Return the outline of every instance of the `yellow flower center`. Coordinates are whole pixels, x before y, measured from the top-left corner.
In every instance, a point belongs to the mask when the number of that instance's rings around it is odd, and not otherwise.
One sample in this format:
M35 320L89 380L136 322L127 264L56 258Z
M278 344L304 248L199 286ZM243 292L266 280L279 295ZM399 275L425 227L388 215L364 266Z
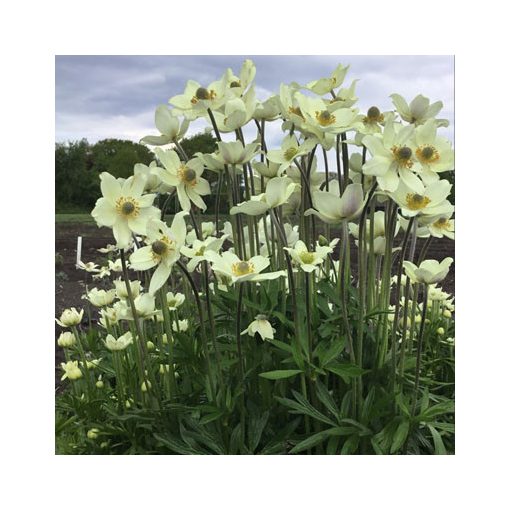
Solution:
M384 117L381 113L378 107L374 106L373 106L368 109L367 114L363 119L364 124L373 124L383 122L384 118Z
M412 151L409 147L405 146L396 146L396 145L391 148L395 160L401 168L402 167L411 168L413 165L413 161L411 160L412 156Z
M153 259L157 261L160 261L162 257L168 254L168 252L174 249L175 242L167 237L168 236L163 236L162 238L153 242L151 246Z
M416 155L420 162L427 164L433 163L437 161L440 157L439 153L436 148L430 145L421 145L416 151Z
M116 202L116 210L118 214L123 216L127 218L133 218L137 217L140 211L140 207L138 202L134 198L130 197L120 197Z
M207 89L203 87L199 87L195 93L195 96L192 97L191 102L192 104L196 104L199 100L211 100L215 98L217 93L213 90L207 90Z
M316 118L320 125L324 127L328 126L334 123L335 121L335 116L331 114L328 110L324 110L320 112L315 112Z
M234 275L239 277L242 276L249 274L254 273L254 267L252 263L250 262L244 261L240 261L238 262L233 264L232 267L232 271Z
M298 116L304 119L304 116L300 108L301 107L289 107L288 111L289 111L290 114L293 114Z
M195 256L203 256L205 251L205 246L202 246L202 247L198 249L195 253Z
M448 230L450 227L450 222L447 218L443 217L441 218L440 218L435 222L434 222L433 226L439 229L441 229Z
M298 151L298 149L294 147L290 147L290 148L286 150L284 154L284 158L288 161L291 161L296 155Z
M180 179L185 185L192 186L192 187L196 185L196 173L194 169L189 168L184 165L183 165L179 168L178 173L178 175Z
M302 251L301 253L300 251L300 258L302 262L306 264L310 264L313 263L315 258L315 254L311 252L306 251Z
M416 193L409 193L406 197L406 204L408 209L413 211L420 210L424 208L429 204L431 200L427 197Z

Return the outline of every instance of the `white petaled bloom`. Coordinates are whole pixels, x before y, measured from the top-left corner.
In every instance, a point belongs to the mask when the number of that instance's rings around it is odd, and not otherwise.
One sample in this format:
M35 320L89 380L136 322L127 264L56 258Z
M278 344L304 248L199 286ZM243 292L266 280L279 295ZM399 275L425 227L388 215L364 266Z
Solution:
M443 236L453 240L455 237L455 220L451 218L452 212L446 214L432 217L427 217L425 223L430 233L433 237L442 238Z
M272 96L262 102L258 100L256 106L253 116L254 119L261 120L269 121L276 120L280 115L280 102L278 96Z
M190 259L187 264L188 271L193 272L199 263L206 260L205 252L208 251L218 252L222 246L223 243L227 237L226 234L220 238L212 237L213 236L207 238L203 241L197 240L194 241L191 247L183 246L181 248L181 254L182 254Z
M189 124L189 120L183 120L182 124L180 124L178 117L174 115L168 107L164 105L160 105L156 108L155 115L155 123L156 127L161 134L160 136L155 136L151 135L143 137L139 142L151 145L155 145L159 146L168 144L177 141L183 137L187 131Z
M95 274L92 276L93 280L96 280L104 278L108 276L110 276L111 272L108 266L101 266L97 274Z
M409 261L404 261L403 263L406 274L411 280L414 283L434 284L443 280L448 274L450 265L453 261L452 257L447 257L441 262L434 260L425 260L418 266Z
M275 330L271 325L266 316L260 314L255 317L255 320L250 323L247 329L241 332L242 335L247 334L253 338L257 332L259 334L262 340L270 339L274 339L274 334Z
M256 104L255 90L253 86L240 98L235 98L227 100L224 107L224 113L219 112L215 112L214 117L219 131L224 132L231 132L242 127L252 119Z
M415 220L416 224L416 238L426 238L430 237L430 231L426 224L429 220L429 217L422 215L418 215ZM398 217L398 224L402 227L403 231L408 229L410 218L406 218L406 217L399 214ZM452 208L453 211L453 205Z
M178 293L168 292L166 296L167 303L169 310L174 311L184 303L185 299L185 295L181 293Z
M97 307L101 307L109 305L113 302L116 296L116 290L112 289L108 291L101 289L94 288L87 292L86 298L91 304Z
M202 237L205 239L213 234L216 230L216 226L214 222L202 222L201 227ZM196 232L193 228L186 236L186 243L191 244L197 239Z
M134 165L134 175L140 175L144 177L146 181L144 188L144 192L149 193L167 193L172 191L173 187L167 185L162 182L158 175L158 168L155 160L148 165L138 163Z
M297 98L299 94L298 90L300 86L296 84L292 84L289 86L282 83L280 87L280 93L278 97L282 116L299 129L302 130L305 120L304 116Z
M232 215L240 213L251 215L259 215L264 213L269 209L277 207L286 203L294 192L300 189L300 185L293 182L288 176L276 177L268 181L266 188L266 192L260 195L252 196L250 200L239 204L231 208L230 213Z
M82 361L80 361L80 365L83 367L85 367L89 370L92 370L99 367L99 365L102 360L102 358L98 358L100 359L86 360L85 359L85 363Z
M356 85L359 80L355 79L357 80L353 80L350 86L346 88L340 88L337 93L335 97L329 100L330 107L331 111L341 108L349 108L357 102L358 98L355 93L355 89Z
M152 276L149 288L149 293L153 294L164 285L170 274L173 266L178 260L180 256L180 250L185 241L186 233L186 225L183 217L187 214L184 210L175 215L170 229L162 220L152 220L147 227L147 236L145 240L146 246L139 249L131 254L130 259L131 265L134 269L141 270L147 270L157 266L157 268Z
M372 156L362 167L363 174L375 176L379 186L383 191L394 192L399 183L399 177L412 187L419 180L412 170L420 171L421 167L414 154L410 140L414 132L414 127L410 125L404 127L391 119L387 121L382 135L368 135L363 138L363 143Z
M83 375L79 367L78 361L69 361L66 363L61 363L61 366L64 372L60 380L64 380L67 378L71 380L75 380L80 379Z
M180 205L184 211L190 211L192 202L201 209L206 210L206 205L200 195L210 195L210 187L209 182L201 177L204 169L203 164L199 158L193 158L185 163L181 162L176 152L172 150L165 151L157 147L156 153L164 168L157 169L158 175L165 184L176 187L177 192Z
M96 264L92 262L84 263L84 262L80 260L77 264L78 268L90 273L95 273L99 272L99 266Z
M100 310L99 315L100 313L99 324L106 329L113 325L117 325L119 318L117 315L117 310L111 307L107 307Z
M117 272L119 273L123 271L122 262L120 258L119 258L114 261L109 260L108 263L108 267L109 271ZM127 262L125 266L129 267L129 262Z
M349 65L345 67L340 63L333 71L330 76L326 78L322 78L318 80L312 81L306 84L305 88L319 95L323 95L328 94L335 89L341 86L349 69Z
M367 111L365 115L362 115L360 119L361 123L358 129L359 132L366 135L370 135L383 132L381 126L385 121L385 115L381 112L377 106L371 106Z
M305 130L315 135L318 139L322 141L325 134L339 134L356 128L358 124L357 120L358 110L350 108L336 108L320 98L313 98L297 93L296 96L302 113L305 120Z
M160 212L157 208L152 206L156 194L142 195L145 185L146 179L140 175L130 177L121 185L117 179L107 172L101 173L101 189L103 196L97 200L96 205L91 214L99 226L111 227L119 249L126 249L131 245L132 232L145 235L147 221L153 217L159 217Z
M254 161L252 162L252 166L255 171L261 176L268 179L271 179L278 176L281 176L280 163L274 163L268 160L264 161L266 162Z
M245 146L244 147L241 141L236 141L232 142L218 142L219 159L226 165L241 165L247 163L258 153L259 145L257 142L250 143Z
M269 150L267 154L267 159L271 162L280 164L278 175L286 170L293 162L297 158L306 155L317 145L318 141L316 138L307 138L300 146L296 137L296 136L289 134L283 139L281 149L275 150Z
M259 256L255 256L246 261L240 259L235 253L226 251L222 255L212 252L207 252L206 257L212 264L212 268L214 272L230 278L232 283L251 281L256 282L266 280L270 280L286 275L285 271L280 271L265 273L261 272L270 265L270 261L267 257Z
M172 330L176 332L186 332L189 328L189 323L187 319L183 319L183 320L174 321L172 324Z
M386 229L385 215L384 211L376 211L374 214L374 220L373 233L374 239L373 244L375 255L384 255L386 244L386 234L385 227ZM365 246L368 248L370 246L371 226L371 220L369 218L365 220L364 235ZM356 240L359 240L359 225L354 223L349 223L348 226L350 232ZM395 227L394 236L398 233L400 226L399 222L397 222ZM355 245L359 245L357 241Z
M226 88L225 92L228 97L241 97L252 83L256 73L256 68L252 60L246 59L243 63L240 72L239 77L235 76L230 68L228 68L223 78L226 83Z
M300 240L298 240L293 248L284 247L285 250L288 251L293 261L305 272L312 272L318 269L318 266L323 263L329 251L329 247L317 247L317 251L313 252L309 252L304 242Z
M224 170L225 164L221 157L220 153L218 150L213 153L207 154L200 153L202 152L195 153L195 157L198 157L202 162L205 168L214 172L218 173Z
M132 333L128 331L128 332L121 336L117 338L117 339L110 334L108 334L105 340L105 347L111 351L119 351L124 350L133 343Z
M59 347L68 348L74 346L76 343L76 339L73 333L71 332L66 331L66 332L61 333L58 338L57 343Z
M74 306L72 308L64 310L61 315L59 319L55 319L58 324L63 327L69 327L74 326L79 324L83 318L84 310L78 312Z
M157 311L155 307L155 296L149 293L145 293L139 295L134 301L135 308L138 318L144 319L148 319L156 315ZM134 320L131 308L128 302L121 301L114 304L114 306L120 318L128 320Z
M193 80L188 80L183 94L177 95L169 99L169 103L176 107L176 113L182 112L188 119L195 119L200 116L206 115L208 109L215 110L224 104L226 85L227 87L226 74L222 79L213 82L206 87Z
M123 280L119 279L114 281L115 288L117 297L122 300L127 300L129 296L128 295L126 284ZM141 286L141 282L138 280L130 281L130 289L134 300L139 294L142 288Z
M437 136L437 126L434 120L430 119L420 126L416 128L413 139L411 141L411 146L414 151L416 159L419 161L422 169L420 176L425 183L429 184L440 179L438 173L454 169L454 152L449 141L445 138Z
M391 198L400 206L403 215L409 217L420 215L434 216L447 214L453 211L453 207L446 199L450 192L452 185L446 180L437 181L425 187L422 182L418 179L415 186L411 188L403 181L401 181L396 191L390 194Z
M425 123L427 120L435 117L443 107L443 104L440 100L430 105L430 100L422 95L421 94L417 96L408 104L402 96L398 94L392 94L390 97L398 113L403 120L412 124L419 125ZM434 121L441 127L447 127L449 124L448 120L444 119L438 119Z
M451 295L443 290L435 284L431 284L429 287L428 294L428 299L432 301L443 301L447 300L451 298Z
M356 218L361 213L364 203L363 187L359 184L349 184L344 191L341 197L334 193L322 191L314 192L312 196L315 209L309 209L305 211L305 215L315 214L327 224L338 224Z
M108 243L106 247L97 249L98 252L105 254L110 253L117 250L117 246L115 245L109 244Z

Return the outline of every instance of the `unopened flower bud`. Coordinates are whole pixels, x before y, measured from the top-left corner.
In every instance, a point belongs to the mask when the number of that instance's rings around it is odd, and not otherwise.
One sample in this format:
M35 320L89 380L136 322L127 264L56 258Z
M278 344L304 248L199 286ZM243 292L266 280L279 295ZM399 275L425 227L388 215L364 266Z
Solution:
M452 316L452 314L450 310L446 309L443 312L443 316L446 318L451 318Z
M76 344L76 339L73 333L71 332L64 332L62 333L61 333L57 341L58 346L62 347L63 348L68 348Z
M152 341L148 341L147 344L147 350L149 351L153 351L155 349L155 345Z
M443 327L439 327L436 332L437 332L438 335L444 335L445 333L445 331Z
M104 387L104 382L101 380L97 380L95 386L96 384L96 388L101 389Z
M87 437L92 440L97 438L100 431L96 428L91 428L87 433Z
M318 242L320 246L329 246L329 242L325 236L321 235L319 235Z
M151 385L150 381L144 382L146 381L144 381L141 386L142 393L143 392L147 392L149 388L150 389L151 389Z

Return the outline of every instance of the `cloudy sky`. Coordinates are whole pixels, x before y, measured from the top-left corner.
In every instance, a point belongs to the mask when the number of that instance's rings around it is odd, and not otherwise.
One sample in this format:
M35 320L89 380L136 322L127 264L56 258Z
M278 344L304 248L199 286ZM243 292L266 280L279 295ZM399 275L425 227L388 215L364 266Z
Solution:
M205 85L219 78L229 66L237 74L244 59L252 58L258 70L255 78L258 98L263 99L278 91L280 83L296 82L303 84L315 79L328 76L338 63L351 66L344 83L349 86L353 79L359 79L356 90L359 100L356 106L362 111L375 104L383 111L394 109L388 95L397 92L409 101L421 92L433 101L443 100L444 108L438 117L450 119L450 126L443 130L443 134L453 141L454 99L454 56L223 56L56 56L56 141L61 142L85 138L92 142L106 138L121 138L136 141L148 134L158 134L154 126L154 109L159 104L166 104L169 98L182 92L188 79L193 79ZM279 138L278 126L274 125L269 130L269 145L276 144ZM202 131L205 124L199 121L190 128L191 133ZM252 134L248 129L247 138Z

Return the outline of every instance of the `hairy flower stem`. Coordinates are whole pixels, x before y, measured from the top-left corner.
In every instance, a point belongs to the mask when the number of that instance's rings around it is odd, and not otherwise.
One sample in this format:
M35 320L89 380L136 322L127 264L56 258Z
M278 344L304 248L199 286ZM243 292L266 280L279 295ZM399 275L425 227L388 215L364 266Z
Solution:
M124 249L120 249L120 255L122 268L126 289L128 296L128 300L133 318L133 321L136 329L137 343L137 367L140 380L144 382L148 395L152 392L145 370L146 344L140 324L140 320L135 306L127 267L125 253Z
M218 143L219 142L222 140L217 124L212 111L210 108L207 108L207 112L211 121Z
M218 178L217 184L217 188L215 200L215 233L216 237L219 237L219 215L221 196L221 189L223 182L223 172L220 171Z
M411 420L414 418L415 414L416 405L419 385L420 371L421 367L421 358L425 326L425 322L427 309L428 295L428 285L423 283L423 295L422 302L423 300L422 319L420 325L420 329L418 339L417 353L414 386L412 403L411 408Z
M78 351L82 360L83 367L85 372L85 376L87 388L88 389L89 397L92 398L93 388L91 375L87 364L87 360L81 339L81 336L76 326L72 326L71 329L76 339L76 343Z
M167 335L168 351L169 356L168 359L170 367L169 373L169 377L171 397L175 395L176 388L176 384L174 372L173 367L174 363L173 340L173 335L170 315L166 298L167 290L167 286L166 281L163 287L159 291L159 295L163 314L163 318L166 335Z
M342 156L343 176L343 190L347 187L349 179L349 161L348 146L346 142L346 133L341 133L341 142L342 140L341 147Z
M207 395L210 401L216 402L216 395L214 379L212 375L209 352L208 350L207 337L205 329L205 323L202 305L197 287L191 275L184 264L179 259L176 264L188 281L192 290L196 304L199 316L199 322L202 344L206 365L207 377L209 381L209 386L211 391Z
M390 390L392 394L394 394L395 388L396 364L397 366L396 357L397 357L396 352L397 332L400 313L401 282L402 280L403 264L411 231L415 223L415 217L412 217L409 221L407 230L406 230L399 255L397 270L396 297L394 315L391 338L391 353L392 365L390 385Z
M236 339L239 362L239 373L242 390L240 396L240 404L241 432L242 442L244 445L245 429L245 418L246 414L245 405L245 377L244 364L241 340L241 323L242 305L244 282L239 282L236 318Z
M341 165L340 144L340 135L336 135L336 159L337 173L337 177L339 184L339 189L340 197L343 193L343 185L341 169Z

